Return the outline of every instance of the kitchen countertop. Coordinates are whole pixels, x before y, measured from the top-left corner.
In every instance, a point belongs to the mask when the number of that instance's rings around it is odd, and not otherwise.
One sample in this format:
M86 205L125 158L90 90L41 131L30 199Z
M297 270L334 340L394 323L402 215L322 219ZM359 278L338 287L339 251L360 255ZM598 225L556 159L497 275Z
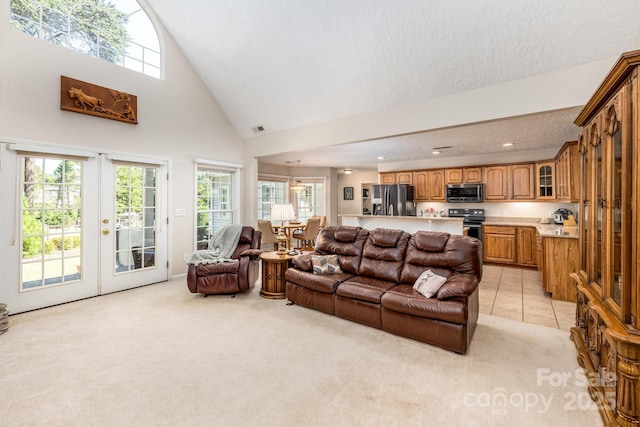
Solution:
M450 221L462 221L464 218L446 217L438 217L416 216L376 216L370 215L348 214L339 214L340 217L367 218L391 218L402 219L423 220L427 220Z
M551 222L548 224L541 224L539 218L500 217L487 217L483 224L486 225L522 226L535 227L542 237L550 237L565 238L578 239L579 235L579 226L565 226Z

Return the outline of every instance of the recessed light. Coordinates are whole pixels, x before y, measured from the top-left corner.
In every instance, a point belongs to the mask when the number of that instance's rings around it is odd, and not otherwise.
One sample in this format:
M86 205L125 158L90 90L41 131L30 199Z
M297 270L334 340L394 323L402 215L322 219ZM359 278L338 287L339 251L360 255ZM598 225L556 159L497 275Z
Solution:
M513 143L505 143L504 142L503 147L508 147L513 146Z
M344 169L344 173L348 175L353 173L353 170L351 169Z
M386 158L383 156L378 156L377 159L379 160L383 160Z
M434 150L433 149L432 154L436 155L441 154L441 151Z

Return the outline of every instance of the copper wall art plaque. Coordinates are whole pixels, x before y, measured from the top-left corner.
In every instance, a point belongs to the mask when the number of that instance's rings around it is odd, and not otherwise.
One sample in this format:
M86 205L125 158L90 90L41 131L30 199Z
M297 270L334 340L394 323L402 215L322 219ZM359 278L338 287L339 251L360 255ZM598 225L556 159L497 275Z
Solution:
M73 79L65 76L61 76L61 100L60 109L65 110L136 124L137 124L137 96L85 82Z

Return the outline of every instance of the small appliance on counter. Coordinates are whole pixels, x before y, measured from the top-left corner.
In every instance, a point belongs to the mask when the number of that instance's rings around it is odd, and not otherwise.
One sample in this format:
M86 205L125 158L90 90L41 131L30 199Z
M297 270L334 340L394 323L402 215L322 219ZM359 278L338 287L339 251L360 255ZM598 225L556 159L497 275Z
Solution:
M564 224L564 221L569 219L570 214L572 216L574 215L572 211L568 209L562 208L555 211L553 216L555 225L556 224Z

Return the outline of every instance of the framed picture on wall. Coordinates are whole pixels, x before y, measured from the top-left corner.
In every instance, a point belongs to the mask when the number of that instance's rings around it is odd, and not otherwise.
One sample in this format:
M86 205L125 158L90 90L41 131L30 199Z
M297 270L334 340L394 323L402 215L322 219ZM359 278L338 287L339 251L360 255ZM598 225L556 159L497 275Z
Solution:
M354 196L353 193L353 187L344 187L344 191L343 196L344 200L353 200Z

